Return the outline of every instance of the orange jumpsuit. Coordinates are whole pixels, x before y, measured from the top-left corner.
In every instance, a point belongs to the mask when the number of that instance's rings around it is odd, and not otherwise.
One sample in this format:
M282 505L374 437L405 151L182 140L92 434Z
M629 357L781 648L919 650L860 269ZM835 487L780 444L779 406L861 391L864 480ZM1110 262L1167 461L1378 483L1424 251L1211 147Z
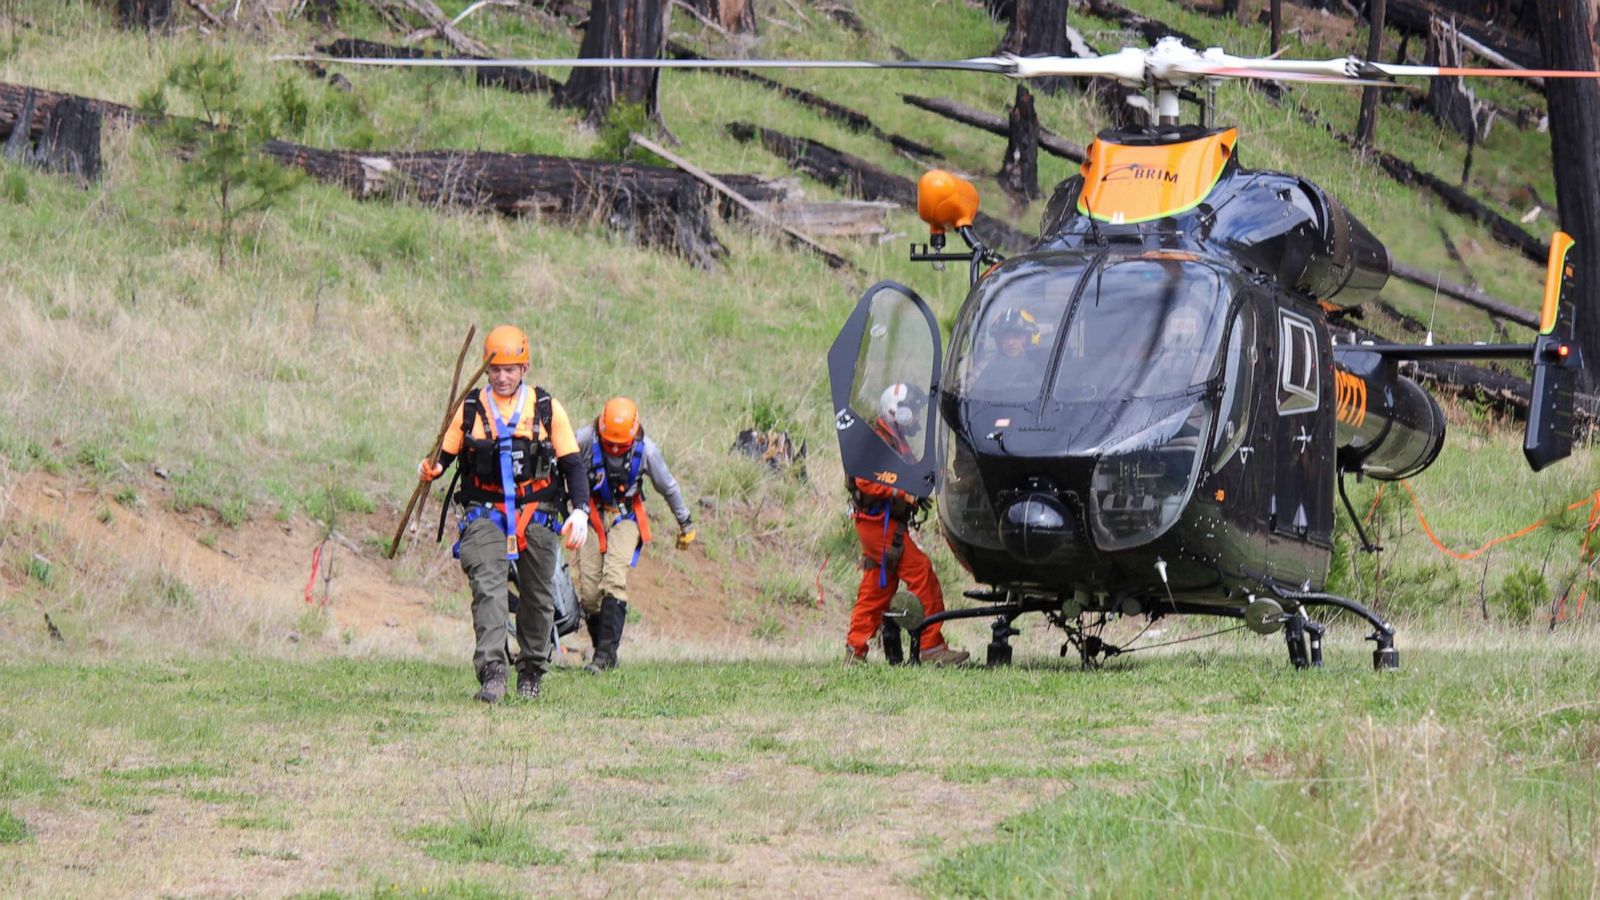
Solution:
M854 478L855 488L873 503L854 512L854 522L863 549L862 576L847 638L847 645L858 658L866 655L869 641L881 626L884 614L901 581L920 599L927 617L944 610L941 586L928 558L916 544L904 520L891 516L891 501L897 499L908 506L915 504L916 498L905 492L866 479ZM922 631L920 651L925 652L938 649L943 645L941 626L936 624ZM903 535L903 552L898 565L884 566L884 555L890 548L896 535Z

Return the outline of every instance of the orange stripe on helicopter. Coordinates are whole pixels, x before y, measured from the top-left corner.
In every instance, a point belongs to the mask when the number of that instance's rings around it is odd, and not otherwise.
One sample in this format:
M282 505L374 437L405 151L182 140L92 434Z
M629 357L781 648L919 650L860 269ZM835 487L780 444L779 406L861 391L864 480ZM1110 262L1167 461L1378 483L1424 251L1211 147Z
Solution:
M1368 401L1367 386L1364 379L1339 369L1335 369L1336 407L1336 419L1355 428L1360 428L1364 422Z
M1081 171L1085 183L1077 204L1078 211L1112 224L1138 223L1177 214L1197 206L1216 186L1237 142L1239 130L1231 128L1190 141L1149 146L1115 144L1099 137L1089 146Z

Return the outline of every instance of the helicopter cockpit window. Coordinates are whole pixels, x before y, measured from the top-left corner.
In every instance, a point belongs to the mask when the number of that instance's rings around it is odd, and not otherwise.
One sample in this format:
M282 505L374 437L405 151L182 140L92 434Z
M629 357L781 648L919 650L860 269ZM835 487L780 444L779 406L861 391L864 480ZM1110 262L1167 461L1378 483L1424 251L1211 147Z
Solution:
M1188 260L1137 258L1107 264L1101 272L1088 275L1082 295L1063 338L1053 396L1064 402L1089 402L1174 396L1210 379L1216 366L1229 292L1219 273L1208 265Z
M1026 264L988 284L988 301L969 308L978 314L957 328L961 335L952 363L952 382L971 399L1001 403L1024 403L1036 400L1042 392L1059 324L1065 315L1083 267L1083 259L1073 259L1069 262Z
M1258 352L1255 340L1255 317L1251 308L1247 305L1240 308L1230 330L1224 357L1222 412L1214 438L1213 470L1219 470L1242 444L1250 428L1250 413L1254 395L1254 368Z
M1318 406L1318 356L1315 330L1309 319L1289 311L1279 311L1280 379L1278 397L1278 411L1281 416L1315 411Z
M925 434L936 411L927 394L935 356L934 338L916 305L898 291L888 288L878 290L869 309L867 326L857 356L850 405L857 417L872 424L873 430L908 462L920 462L927 444Z

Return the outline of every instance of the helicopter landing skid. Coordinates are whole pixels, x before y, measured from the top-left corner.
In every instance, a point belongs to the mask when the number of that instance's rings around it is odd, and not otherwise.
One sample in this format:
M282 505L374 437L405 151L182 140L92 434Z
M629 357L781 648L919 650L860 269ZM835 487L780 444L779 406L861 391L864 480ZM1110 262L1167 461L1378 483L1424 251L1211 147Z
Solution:
M1019 616L1031 612L1058 612L1061 607L1060 599L1041 598L960 609L948 609L927 617L915 628L909 629L910 647L920 648L922 630L932 625L957 619L994 617L991 642L987 646L986 663L990 666L1010 665L1012 659L1012 649L1009 643L1010 638L1020 633L1011 623ZM888 653L890 624L886 621L884 632L886 657L891 663L901 661ZM905 665L920 665L917 652L905 656ZM899 626L894 626L897 651Z
M1374 632L1366 638L1376 644L1373 654L1373 666L1376 671L1390 671L1399 669L1399 656L1394 644L1394 628L1362 603L1341 596L1319 592L1288 591L1279 589L1278 593L1283 599L1297 602L1303 606L1325 606L1343 609L1364 618L1374 627ZM1319 661L1314 664L1320 665L1320 641L1321 625L1313 636L1314 654ZM1286 626L1286 635L1298 620L1304 625L1315 624L1300 616L1294 616ZM1292 663L1296 657L1291 637L1290 653ZM1296 668L1304 668L1296 662Z

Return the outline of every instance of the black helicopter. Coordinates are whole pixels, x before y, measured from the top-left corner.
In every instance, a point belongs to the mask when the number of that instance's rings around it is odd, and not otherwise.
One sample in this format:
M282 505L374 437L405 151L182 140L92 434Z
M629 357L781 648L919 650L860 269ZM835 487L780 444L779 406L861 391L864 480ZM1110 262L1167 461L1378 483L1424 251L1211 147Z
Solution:
M828 354L833 405L845 472L938 500L939 526L958 559L986 589L967 592L985 605L946 611L922 621L915 603L895 606L913 641L933 621L993 616L988 663L1009 663L1015 618L1036 611L1064 629L1086 663L1118 651L1084 629L1085 616L1190 614L1240 618L1261 634L1284 630L1293 666L1320 666L1322 625L1306 615L1313 606L1341 607L1372 623L1375 668L1398 667L1393 628L1366 606L1323 591L1332 551L1335 502L1347 473L1396 480L1425 470L1442 447L1446 422L1435 400L1398 370L1400 362L1427 358L1532 359L1536 376L1524 455L1537 470L1571 453L1575 386L1582 363L1572 338L1570 239L1558 234L1549 260L1540 333L1533 343L1502 345L1333 345L1328 323L1333 298L1350 305L1375 296L1389 278L1389 252L1337 199L1306 179L1241 166L1238 130L1179 124L1180 98L1188 87L1238 78L1333 84L1390 84L1399 77L1526 76L1600 79L1597 72L1499 70L1373 63L1355 59L1243 58L1165 38L1152 47L1087 58L994 56L942 61L585 58L547 59L413 59L283 56L279 60L338 65L449 67L899 69L986 72L1017 78L1107 78L1153 92L1154 126L1101 133L1079 174L1055 188L1036 245L1005 261L972 230L979 199L973 185L941 171L923 176L918 210L932 229L929 243L911 249L914 261L968 261L971 289L952 331L948 366L936 319L914 290L888 281L867 290ZM925 386L933 408L930 423L902 455L875 427L880 396L896 385ZM998 362L1001 322L1026 322L1023 361ZM960 235L968 251L944 252L946 233Z
M935 170L919 183L919 210L932 229L931 245L912 245L913 261L968 261L973 285L956 319L945 363L935 317L912 289L884 281L865 292L828 355L835 416L845 470L921 496L937 495L939 527L959 562L986 588L966 594L987 604L921 618L915 602L894 605L916 646L921 627L955 618L994 617L988 663L1009 663L1015 618L1036 611L1064 629L1086 662L1121 651L1082 626L1090 616L1191 614L1237 617L1262 635L1283 629L1294 667L1320 666L1322 625L1306 615L1311 606L1341 607L1371 622L1375 668L1398 668L1393 628L1364 604L1323 591L1333 548L1336 493L1361 531L1343 487L1348 472L1387 481L1409 478L1431 465L1443 445L1446 421L1434 398L1398 370L1401 361L1431 358L1532 359L1536 377L1524 453L1535 471L1570 454L1578 359L1572 336L1570 238L1558 233L1550 256L1541 331L1534 343L1502 345L1333 344L1329 324L1330 300L1353 305L1376 296L1390 274L1388 250L1332 196L1302 177L1242 167L1236 129L1181 125L1165 114L1152 129L1101 132L1079 173L1054 189L1038 241L1025 253L1003 260L972 231L978 193L969 183ZM896 384L927 385L937 416L910 453L897 452L873 425L881 391ZM953 230L969 252L942 253L942 236Z

